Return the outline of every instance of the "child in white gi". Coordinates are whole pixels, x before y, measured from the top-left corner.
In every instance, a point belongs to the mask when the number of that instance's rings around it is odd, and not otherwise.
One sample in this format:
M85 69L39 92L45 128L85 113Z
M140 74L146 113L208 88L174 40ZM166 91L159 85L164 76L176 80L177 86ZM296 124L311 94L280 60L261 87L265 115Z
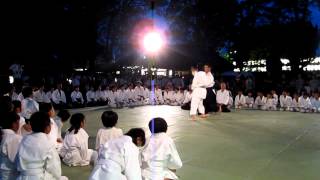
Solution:
M49 180L53 179L57 180L62 179L68 179L65 177L61 176L61 165L59 156L55 148L55 144L48 140L47 134L49 134L51 129L51 125L50 118L48 114L43 112L35 112L31 117L30 122L32 129L33 133L24 137L19 147L17 156L16 160L18 172L20 174L17 180L25 180L29 179L36 180Z
M311 102L312 106L313 113L314 112L318 112L319 114L320 110L320 101L319 94L320 93L316 92L314 93L314 97Z
M84 104L84 99L82 93L81 94L80 89L77 85L74 90L71 94L71 98L73 106L74 107L79 108L77 107L82 107Z
M255 100L254 107L256 109L261 109L265 106L266 102L266 98L264 97L263 93L259 92L258 91L257 96Z
M63 146L60 153L62 160L66 165L71 166L86 166L90 164L90 163L94 164L97 158L97 152L91 149L88 149L88 142L89 136L85 130L83 129L84 127L85 121L85 117L82 113L77 113L71 116L70 122L71 126L68 130L63 142Z
M160 180L169 179L174 180L178 179L178 178L175 172L182 167L182 162L176 148L174 141L166 134L168 125L164 119L160 118L153 118L149 123L149 129L152 134L148 143L142 153L142 176L144 180Z
M235 103L235 108L238 109L243 109L241 108L246 107L246 100L245 96L244 96L242 91L240 90L239 89L237 96L235 97L235 101L234 105Z
M271 110L272 111L276 110L275 99L272 94L268 93L266 99L265 104L262 108L262 110L267 110L267 111Z
M292 97L290 96L289 95L287 91L283 91L282 95L280 97L280 110L283 111L291 111L292 109Z
M30 124L28 124L25 122L25 118L20 115L21 113L21 102L17 100L13 101L12 100L13 107L14 105L14 109L13 111L18 114L20 119L19 122L19 131L18 129L17 134L21 135L22 136L26 136L24 135L31 134L32 132L32 130Z
M138 147L144 146L145 142L145 134L143 130L144 129L136 128L128 131L124 136L120 136L119 138L113 139L105 143L101 148L99 154L99 158L88 180L100 180L104 179L109 180L142 180L141 171L139 161L139 151Z
M16 155L22 138L23 137L16 133L19 129L19 121L20 117L14 112L10 112L5 114L1 121L2 133L2 138L0 148L0 179L3 180L16 180L16 179L18 175L17 168L15 162Z
M118 114L112 111L106 111L102 114L101 119L102 123L104 127L104 128L99 129L96 138L96 145L95 147L98 152L100 150L98 149L110 140L115 139L123 135L123 133L121 129L115 127L117 123L118 119Z
M309 98L307 93L302 93L304 94L300 97L299 98L299 102L300 112L305 113L307 113L311 111L312 107L311 102Z
M254 105L254 100L252 92L248 92L248 95L246 97L246 107L250 109L252 109Z
M300 112L299 99L299 98L298 94L294 94L294 97L292 101L291 107L291 111L294 112Z

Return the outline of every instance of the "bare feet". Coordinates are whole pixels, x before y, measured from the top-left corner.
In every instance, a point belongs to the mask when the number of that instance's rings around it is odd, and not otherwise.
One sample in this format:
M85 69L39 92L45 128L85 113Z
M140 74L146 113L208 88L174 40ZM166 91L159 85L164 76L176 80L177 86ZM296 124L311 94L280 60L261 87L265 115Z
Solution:
M206 114L204 114L200 115L201 119L202 117L203 119L208 117L210 115Z
M196 119L196 115L191 115L191 120L195 121Z

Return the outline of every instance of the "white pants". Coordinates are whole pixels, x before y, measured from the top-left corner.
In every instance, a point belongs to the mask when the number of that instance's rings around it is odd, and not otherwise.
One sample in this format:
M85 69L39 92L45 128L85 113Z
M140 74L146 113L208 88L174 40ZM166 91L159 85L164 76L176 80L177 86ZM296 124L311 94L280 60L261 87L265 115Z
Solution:
M200 114L205 114L205 109L203 103L203 99L198 97L192 97L191 102L190 116L191 115L197 115L197 111L198 109Z

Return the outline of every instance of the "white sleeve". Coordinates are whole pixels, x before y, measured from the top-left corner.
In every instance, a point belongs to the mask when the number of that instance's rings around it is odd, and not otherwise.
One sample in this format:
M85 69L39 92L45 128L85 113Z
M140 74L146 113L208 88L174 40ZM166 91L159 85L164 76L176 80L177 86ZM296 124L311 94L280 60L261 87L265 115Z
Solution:
M182 167L182 162L178 153L175 145L173 141L171 144L170 142L169 148L170 152L170 156L167 166L168 164L168 168L173 170L178 169Z
M53 145L53 147L50 151L48 156L46 160L45 166L45 170L54 177L56 178L54 179L60 179L61 177L61 164L59 156L56 150Z
M57 91L54 91L52 94L52 101L57 104L59 104L59 101L57 97Z
M127 145L129 146L125 146L125 166L124 173L127 179L128 180L142 180L141 171L139 160L139 150L133 145Z
M72 102L77 102L76 97L76 96L75 92L72 92L71 95Z

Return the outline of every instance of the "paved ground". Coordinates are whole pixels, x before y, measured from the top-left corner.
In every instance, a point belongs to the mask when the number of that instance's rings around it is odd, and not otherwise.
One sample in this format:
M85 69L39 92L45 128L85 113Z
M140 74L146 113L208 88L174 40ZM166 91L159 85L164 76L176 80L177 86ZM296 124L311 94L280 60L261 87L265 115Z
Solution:
M320 180L320 114L308 114L281 112L244 111L239 111L226 114L221 114L211 115L208 119L195 122L188 120L188 111L181 111L179 107L159 106L154 107L148 106L131 109L122 109L116 110L120 119L118 125L124 132L133 127L144 127L147 131L147 123L153 117L161 116L165 118L169 125L168 135L174 138L182 159L184 163L184 167L177 172L181 180ZM91 109L89 110L81 110L87 116L86 129L91 137L90 142L90 147L94 147L94 141L97 129L102 126L99 118L104 109L96 110ZM83 180L87 179L92 167L85 167L79 168L63 166L63 174L67 176L72 180Z

